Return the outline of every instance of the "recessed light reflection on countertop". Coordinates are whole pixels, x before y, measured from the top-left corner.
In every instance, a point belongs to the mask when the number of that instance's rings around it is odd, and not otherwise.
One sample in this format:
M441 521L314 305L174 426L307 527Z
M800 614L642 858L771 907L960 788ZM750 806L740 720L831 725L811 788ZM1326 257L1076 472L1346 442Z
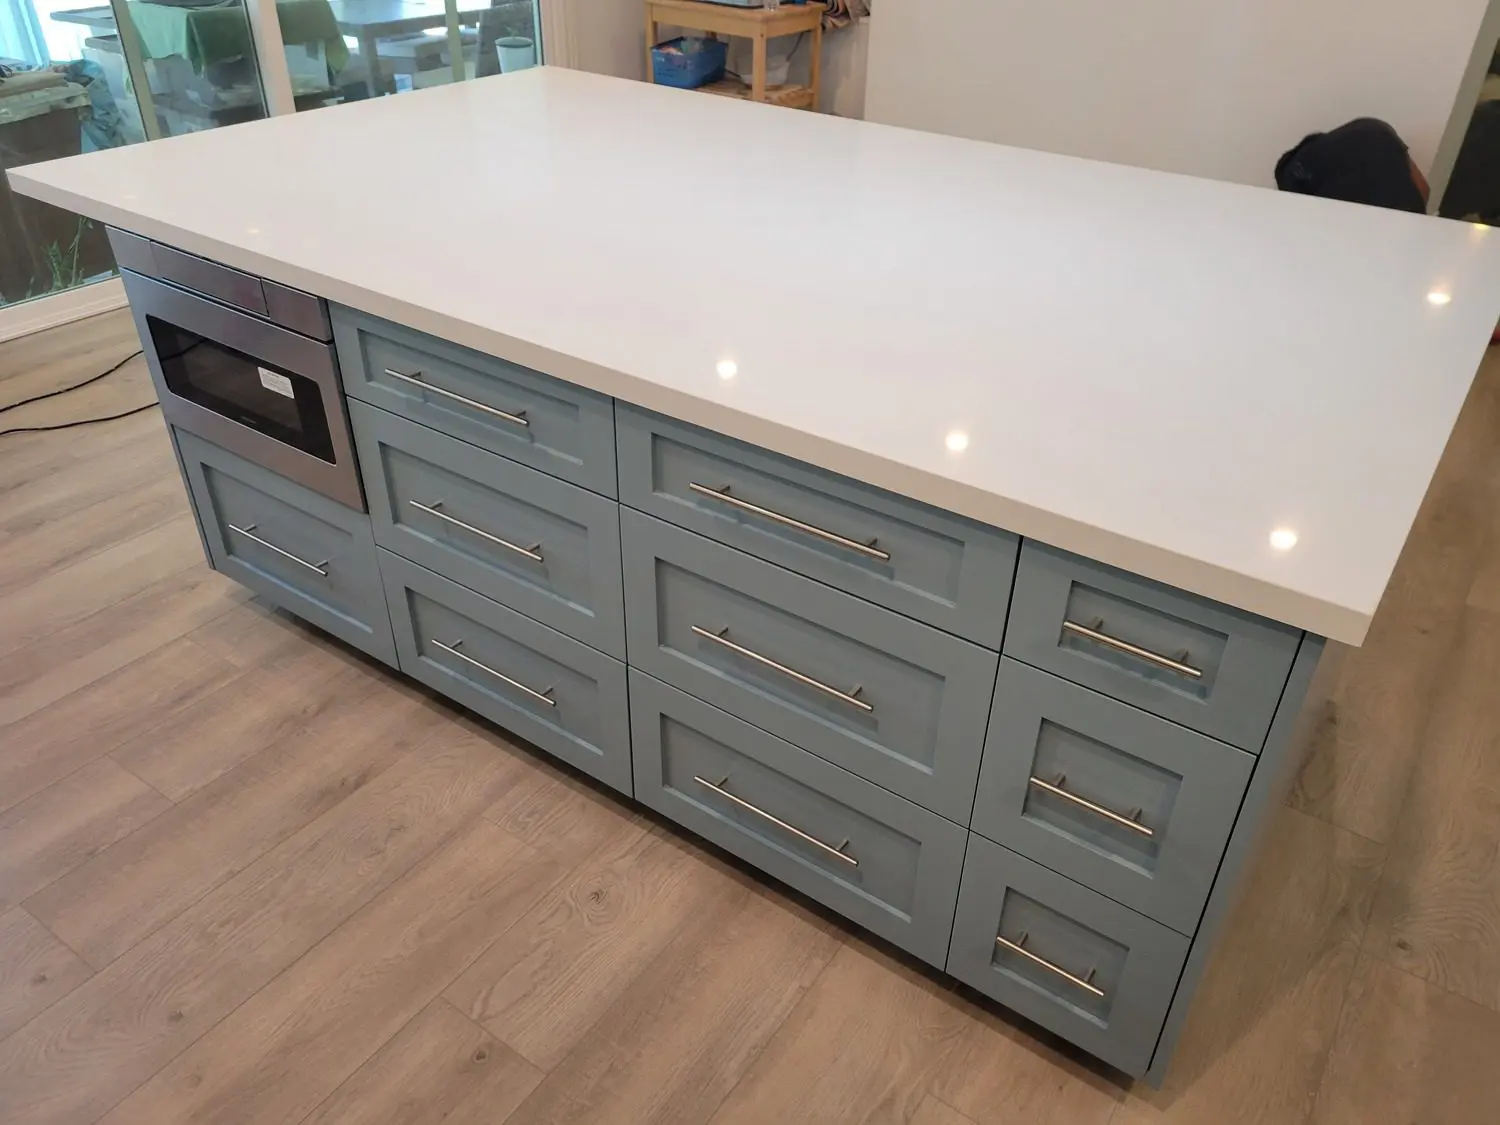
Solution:
M731 359L721 359L716 366L716 371L719 377L724 380L730 380L736 377L739 369L737 363Z
M948 433L945 438L945 446L951 453L963 453L969 446L970 440L968 434L962 431L955 430Z
M1427 295L1427 299L1428 303L1436 307L1441 307L1450 304L1453 299L1451 293L1441 289L1433 289Z
M1286 527L1275 528L1270 534L1269 539L1271 547L1278 552L1286 552L1292 550L1297 544L1299 540L1298 534L1294 529Z

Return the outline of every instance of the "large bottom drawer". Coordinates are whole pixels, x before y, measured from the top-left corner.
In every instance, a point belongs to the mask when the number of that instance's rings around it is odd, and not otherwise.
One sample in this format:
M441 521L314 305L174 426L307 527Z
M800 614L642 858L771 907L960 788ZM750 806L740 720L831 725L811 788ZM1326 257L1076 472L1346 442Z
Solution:
M569 763L629 795L632 789L625 666L611 657L383 549L379 554L401 670Z
M396 655L382 589L369 517L187 432L174 430L183 468L213 567L317 626L386 662L395 665Z
M947 972L1125 1072L1137 1076L1146 1073L1189 949L1189 939L1111 900L979 836L970 835Z
M636 796L639 800L939 968L946 956L967 833L950 821L632 668L630 678Z

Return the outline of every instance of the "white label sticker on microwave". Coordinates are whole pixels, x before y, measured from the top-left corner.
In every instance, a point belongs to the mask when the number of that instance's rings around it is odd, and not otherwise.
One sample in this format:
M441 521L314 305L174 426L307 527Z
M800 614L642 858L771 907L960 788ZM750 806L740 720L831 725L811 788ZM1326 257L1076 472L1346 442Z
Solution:
M294 388L290 379L276 372L268 370L262 367L258 367L259 379L264 388L289 398L295 398Z

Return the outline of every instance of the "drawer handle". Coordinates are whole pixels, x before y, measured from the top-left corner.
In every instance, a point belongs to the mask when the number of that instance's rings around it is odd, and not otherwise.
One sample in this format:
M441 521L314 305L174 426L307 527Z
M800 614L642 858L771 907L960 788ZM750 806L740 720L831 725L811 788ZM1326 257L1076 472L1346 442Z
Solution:
M406 374L386 367L385 374L451 400L501 419L512 424L529 428L530 422L524 413L512 413L488 405L429 383L418 376Z
M693 624L691 631L699 636L784 675L804 685L815 689L867 713L873 713L875 709L873 705L859 698L863 687L857 686L850 692L844 692L731 641L727 637L728 625L715 633Z
M836 847L832 846L770 814L723 788L728 782L727 776L715 783L695 774L694 780L729 801L790 833L799 839L816 847L830 856L851 866L858 867L860 862L845 851L850 842L847 838Z
M1064 789L1066 774L1060 774L1053 783L1033 775L1028 779L1031 785L1057 796L1110 821L1150 838L1155 834L1153 829L1138 821L1139 811L1132 816L1124 816Z
M540 703L550 707L557 707L556 699L550 698L555 688L551 687L538 691L498 671L460 651L460 646L464 643L462 639L456 640L451 646L433 638L431 643L441 650L485 672Z
M430 505L426 505L414 500L408 500L409 505L425 513L435 517L496 545L523 556L537 563L544 563L540 542L527 547L522 547L458 519L440 510L444 501L439 500Z
M227 525L230 530L289 560L294 562L324 577L328 576L327 566L330 560L325 559L320 563L312 563L254 534L258 525L250 524L242 528L231 523Z
M1000 946L1025 958L1033 963L1101 999L1106 996L1106 992L1091 982L1096 970L1090 969L1086 977L1079 977L1028 950L1024 947L1029 935L1022 931L1018 941L1013 942L1002 936L997 936L996 943Z
M691 491L798 531L808 535L880 561L891 561L891 554L875 546L879 539L872 539L868 543L860 542L782 514L731 495L729 484L717 489L691 481L689 487Z
M1101 631L1103 621L1095 620L1090 627L1065 619L1061 625L1064 631L1132 656L1192 679L1201 679L1203 671L1179 660L1173 659L1108 635Z

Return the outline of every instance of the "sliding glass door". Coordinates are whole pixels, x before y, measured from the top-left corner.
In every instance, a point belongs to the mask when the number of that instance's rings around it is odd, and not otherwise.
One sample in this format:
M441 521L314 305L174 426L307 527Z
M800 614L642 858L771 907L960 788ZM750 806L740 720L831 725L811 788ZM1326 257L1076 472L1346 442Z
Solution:
M540 0L97 0L0 0L0 170L56 157L155 139L530 67L542 61ZM115 269L102 228L75 215L14 195L0 176L0 309L113 276Z
M541 58L539 0L280 0L275 4L288 71L298 110L408 91L537 65ZM327 95L320 98L311 95L315 88Z
M0 169L265 117L266 101L243 0L190 3L123 0L83 7L78 0L0 0ZM103 229L95 222L14 194L0 182L0 307L57 293L112 276L116 272Z

